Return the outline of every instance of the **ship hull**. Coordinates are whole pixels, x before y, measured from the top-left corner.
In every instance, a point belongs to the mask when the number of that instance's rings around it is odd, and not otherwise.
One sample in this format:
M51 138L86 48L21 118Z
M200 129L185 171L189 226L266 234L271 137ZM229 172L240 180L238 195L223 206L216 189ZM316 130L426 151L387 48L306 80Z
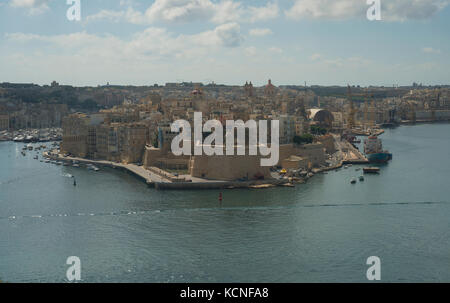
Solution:
M392 160L392 154L388 153L374 153L372 154L368 154L367 157L370 163L385 163L391 160Z

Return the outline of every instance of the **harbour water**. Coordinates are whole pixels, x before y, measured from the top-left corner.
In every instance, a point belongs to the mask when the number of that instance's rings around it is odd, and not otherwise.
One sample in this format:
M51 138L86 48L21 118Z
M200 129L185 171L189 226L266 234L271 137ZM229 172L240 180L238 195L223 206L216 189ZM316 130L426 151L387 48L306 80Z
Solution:
M124 172L106 169L96 172L83 168L65 167L42 163L33 159L35 152L28 152L24 158L21 154L22 143L0 142L0 280L10 282L66 282L66 258L78 255L82 264L82 281L87 282L366 282L367 258L371 256L381 257L382 282L450 282L450 188L448 180L450 173L450 124L424 124L390 129L382 137L384 146L394 154L394 160L382 167L380 175L366 175L365 181L352 185L350 180L361 175L356 166L316 176L306 184L291 188L278 188L262 190L228 190L223 192L223 203L218 201L220 191L157 191ZM76 176L76 188L68 174Z

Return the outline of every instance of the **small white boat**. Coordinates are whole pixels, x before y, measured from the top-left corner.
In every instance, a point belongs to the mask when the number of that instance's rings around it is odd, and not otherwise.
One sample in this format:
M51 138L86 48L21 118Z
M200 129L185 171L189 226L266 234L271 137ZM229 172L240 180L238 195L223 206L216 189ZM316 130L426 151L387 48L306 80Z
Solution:
M351 184L356 184L357 183L357 179L356 178L352 178L351 180Z

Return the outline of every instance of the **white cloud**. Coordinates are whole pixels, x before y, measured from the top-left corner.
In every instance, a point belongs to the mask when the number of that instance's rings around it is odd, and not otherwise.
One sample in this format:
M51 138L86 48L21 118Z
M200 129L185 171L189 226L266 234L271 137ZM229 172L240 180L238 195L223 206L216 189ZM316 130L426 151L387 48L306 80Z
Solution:
M252 22L263 21L276 18L279 14L279 8L277 3L273 2L269 2L266 6L258 7L254 7L252 6L248 7L248 13L250 17L250 21Z
M279 54L283 53L283 50L281 48L277 47L273 47L269 48L269 50L270 52Z
M257 54L257 50L256 47L250 46L252 47L248 47L244 49L244 52L246 56L252 57L256 55Z
M49 4L50 0L10 0L8 4L12 7L17 8L27 9L28 13L32 15L40 14L44 12L49 9L48 2Z
M208 0L156 0L146 11L144 15L148 22L152 23L156 21L191 21L194 19L209 18L214 17L217 5Z
M196 42L202 45L209 46L215 46L236 47L240 45L243 41L243 37L241 33L239 24L235 23L229 23L218 26L214 30L205 32L191 36L195 43Z
M322 58L321 54L316 53L312 55L311 55L310 59L313 61L316 61Z
M252 36L257 36L262 37L260 36L265 36L273 34L273 33L270 29L266 28L255 28L250 30L249 33Z
M102 10L101 11L94 15L88 16L87 19L89 21L104 20L108 20L116 22L120 21L125 15L125 13L126 12L122 11Z
M242 64L235 64L244 57L244 48L240 48L243 38L239 24L234 23L226 23L196 34L179 34L160 27L150 27L131 35L124 37L108 34L95 34L84 31L70 34L52 35L21 33L12 33L6 34L0 38L4 43L4 47L14 49L14 52L9 52L0 56L0 77L7 77L13 81L17 81L22 77L39 83L46 82L53 78L63 83L77 83L90 84L111 82L124 84L137 83L156 83L152 81L171 81L182 78L196 81L216 77L214 80L224 79L238 70ZM36 72L46 70L44 74Z
M123 61L144 59L149 60L165 58L189 58L200 57L219 50L223 48L232 48L240 46L243 40L240 30L240 26L235 23L228 23L216 27L215 29L192 35L176 35L163 28L151 27L143 31L134 34L130 40L124 40L112 35L102 35L102 36L81 32L63 35L58 35L48 36L31 34L17 33L6 34L5 37L9 42L27 43L35 41L45 42L48 48L53 50L55 49L64 53L75 56L102 58L116 58L119 62Z
M131 3L121 3L125 6L129 7L125 10L117 11L107 10L103 10L96 14L87 17L87 21L106 19L116 21L123 21L135 24L152 24L158 22L188 22L198 20L206 20L217 23L222 23L234 21L238 19L240 15L240 4L229 0L223 0L217 3L207 0L155 0L144 12L134 9Z
M355 18L366 18L366 14L369 7L364 0L296 0L294 4L290 9L285 11L286 17L297 20L304 19L328 19L337 20ZM447 6L450 2L449 0L391 0L387 1L382 1L381 15L383 20L392 21L404 21L410 19L426 19L430 18Z
M439 49L435 49L431 47L426 47L422 49L422 52L430 54L440 54L441 52Z
M262 21L277 17L279 14L278 4L270 2L265 6L258 7L250 6L244 6L241 2L237 2L233 0L222 0L218 1L204 0L156 0L144 11L136 10L132 4L127 2L121 3L128 8L120 11L102 10L96 14L87 17L87 21L100 20L105 19L115 21L123 21L135 24L153 24L157 22L165 22L167 23L180 22L207 21L220 24L245 20L249 22L255 22Z
M211 21L215 23L221 23L234 21L238 21L240 20L243 13L243 9L240 3L234 2L231 0L225 0L227 1L222 1L214 6L214 10L212 16Z

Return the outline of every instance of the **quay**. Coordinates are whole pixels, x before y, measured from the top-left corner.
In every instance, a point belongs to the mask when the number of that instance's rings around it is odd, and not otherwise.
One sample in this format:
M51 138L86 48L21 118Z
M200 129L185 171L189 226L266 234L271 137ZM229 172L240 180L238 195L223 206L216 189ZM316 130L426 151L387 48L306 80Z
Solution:
M153 187L159 190L192 190L215 189L230 189L255 188L267 186L268 187L281 186L291 183L288 179L259 180L251 181L218 181L196 178L186 175L178 177L173 176L169 173L156 168L147 169L142 166L140 166L133 164L126 164L100 160L91 160L75 157L65 157L59 154L44 151L43 156L52 160L67 162L71 162L76 161L83 164L97 165L102 167L106 167L123 170L133 175L139 179L145 182L148 186Z
M103 167L107 167L115 169L121 169L126 171L140 179L145 182L149 185L153 187L155 183L169 183L169 180L157 174L145 169L144 167L133 164L127 164L117 163L109 161L97 160L91 160L75 157L65 157L61 155L45 152L43 154L44 157L54 160L66 162L70 161L71 162L76 161L83 164L87 164L98 165Z
M384 134L385 130L383 129L364 130L361 129L352 129L351 132L353 135L358 136L379 136L383 134Z
M368 164L369 160L356 148L350 143L349 142L345 140L341 140L338 136L334 136L336 145L341 161L341 165L354 164Z

